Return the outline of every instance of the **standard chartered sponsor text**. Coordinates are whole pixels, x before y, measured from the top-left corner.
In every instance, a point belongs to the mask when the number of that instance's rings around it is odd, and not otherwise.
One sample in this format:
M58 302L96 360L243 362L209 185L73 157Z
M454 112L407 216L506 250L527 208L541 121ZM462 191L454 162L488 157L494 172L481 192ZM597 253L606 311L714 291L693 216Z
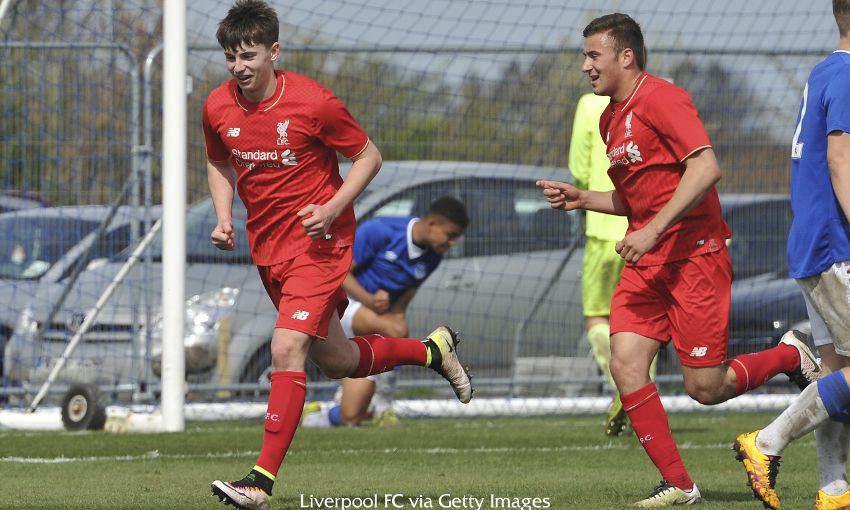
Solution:
M260 167L270 167L281 168L287 166L293 166L297 164L297 157L289 148L280 152L276 150L267 151L261 150L244 151L234 148L230 151L237 166L252 169Z

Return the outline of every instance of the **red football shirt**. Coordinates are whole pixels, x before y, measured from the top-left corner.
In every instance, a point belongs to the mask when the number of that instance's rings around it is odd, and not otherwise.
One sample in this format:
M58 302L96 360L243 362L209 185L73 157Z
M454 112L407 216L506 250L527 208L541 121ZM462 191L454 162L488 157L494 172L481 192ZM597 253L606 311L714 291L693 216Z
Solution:
M323 204L331 199L343 183L338 167L337 152L350 159L360 153L367 146L368 138L344 105L330 90L311 79L296 73L277 71L277 88L272 96L258 103L251 103L240 93L235 80L224 83L209 94L203 110L203 126L206 142L207 157L214 162L229 161L238 172L237 191L247 210L247 235L255 265L272 265L292 258L304 252L314 243L327 246L347 246L353 243L355 224L353 207L349 205L330 227L331 240L311 240L304 230L297 212L309 204Z
M610 164L608 173L628 211L629 226L627 233L644 227L669 201L680 182L685 169L684 160L701 149L711 147L711 143L692 101L686 91L648 73L642 73L631 95L622 102L609 104L600 118L600 133L606 142ZM721 249L729 235L728 227L723 219L716 189L712 187L701 202L662 235L653 249L642 256L636 265L642 266L657 265L694 256Z

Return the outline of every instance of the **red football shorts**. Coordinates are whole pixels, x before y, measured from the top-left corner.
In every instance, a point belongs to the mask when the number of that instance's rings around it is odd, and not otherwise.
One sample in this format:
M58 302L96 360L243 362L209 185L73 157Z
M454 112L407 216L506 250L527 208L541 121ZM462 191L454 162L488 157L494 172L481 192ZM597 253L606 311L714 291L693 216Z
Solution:
M694 367L716 366L724 362L727 356L732 270L729 254L725 247L718 251L656 266L638 267L626 264L614 293L611 309L611 333L631 332L666 343L672 341L682 365Z
M268 294L278 310L278 317L274 327L295 330L323 339L327 338L330 321L333 313L343 314L348 303L346 293L342 288L342 284L351 267L352 253L351 245L346 247L322 247L312 248L292 259L270 266L258 266L261 279Z

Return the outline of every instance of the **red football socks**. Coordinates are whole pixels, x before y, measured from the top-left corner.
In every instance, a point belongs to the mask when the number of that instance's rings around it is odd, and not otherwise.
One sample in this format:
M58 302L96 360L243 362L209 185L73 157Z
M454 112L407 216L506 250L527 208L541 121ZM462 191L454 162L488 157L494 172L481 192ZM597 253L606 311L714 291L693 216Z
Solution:
M260 455L257 462L258 466L275 477L291 443L300 420L306 398L306 372L271 372L271 385L265 422L265 431Z
M357 345L360 351L360 359L356 372L349 377L357 378L382 373L390 370L399 365L412 365L425 366L427 354L426 345L418 339L385 337L381 335L371 334L351 338Z
M781 344L773 348L750 354L742 354L726 362L734 371L736 375L736 396L760 386L776 375L793 371L800 367L800 356L798 350L789 345Z
M681 458L669 427L668 418L654 383L649 384L631 393L621 396L621 401L628 415L636 434L647 454L660 472L664 480L683 490L691 490L694 484L687 471Z

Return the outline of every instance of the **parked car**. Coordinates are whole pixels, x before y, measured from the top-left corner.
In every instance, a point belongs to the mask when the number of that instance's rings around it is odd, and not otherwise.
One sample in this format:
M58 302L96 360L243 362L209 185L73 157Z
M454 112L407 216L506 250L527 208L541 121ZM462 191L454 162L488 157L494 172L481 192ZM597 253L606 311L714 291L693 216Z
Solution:
M551 210L534 184L536 179L564 179L569 175L567 169L478 163L432 162L385 162L380 173L356 202L358 218L424 213L432 199L448 194L462 199L470 211L471 225L434 274L424 284L409 308L411 334L424 337L437 324L448 323L463 331L465 361L476 367L478 376L509 377L515 352L525 355L569 355L585 348L577 343L581 327L579 288L580 257L575 256L581 236L571 215ZM186 354L189 382L225 384L259 381L269 368L268 348L276 315L250 259L244 234L245 209L237 202L234 212L235 229L239 234L236 251L220 252L208 240L216 219L210 201L205 200L189 208L187 222L186 311L187 315ZM144 275L139 267L131 271L61 373L60 381L111 384L156 380L160 328L158 318L138 309L139 296L146 295L159 299L161 287L159 263L163 247L156 241L149 251L155 265ZM41 326L48 308L37 301L26 311L8 347L8 377L19 383L36 384L44 380L63 350L72 331L125 261L116 259L82 273L73 291L77 298L64 307L52 323ZM553 278L569 297L568 302L538 308L538 317L528 322L531 341L516 342L517 327ZM50 297L61 291L60 285L45 285L38 293ZM150 324L150 335L133 327L135 319ZM39 327L44 327L42 340L37 346L31 341Z
M33 207L0 214L0 370L4 363L3 351L6 343L27 304L46 297L38 291L39 284L51 285L66 279L78 264L85 265L111 256L125 249L131 243L130 224L134 216L128 206L119 208L104 235L89 252L85 253L95 240L96 231L110 211L110 206L92 206ZM157 215L158 207L152 212Z
M443 195L457 196L468 206L471 222L468 230L439 267L420 288L409 309L410 335L422 337L439 324L450 324L462 333L463 361L471 366L479 382L495 387L509 385L518 368L514 360L587 359L588 348L583 338L580 284L583 236L578 214L551 210L534 183L537 179L569 179L567 169L483 163L412 161L387 163L354 206L359 219L424 213L432 200ZM277 315L251 262L244 233L245 209L238 201L234 209L234 226L238 236L236 251L220 252L208 240L216 221L210 200L191 206L187 217L186 337L187 380L199 388L265 382L270 364L269 344ZM149 251L154 263L145 274L140 267L132 270L77 349L61 375L61 381L113 385L157 382L161 328L155 311L139 310L140 295L158 302L161 291L161 244L157 241ZM72 331L125 261L119 258L85 271L74 288L78 298L46 326L38 346L32 340L47 311L36 302L25 314L7 349L9 378L26 385L43 381L62 352ZM758 282L769 281L768 273L778 270L772 257L788 231L769 228L758 219L776 213L769 207L787 207L787 196L731 195L723 197L724 211L733 227L732 256L738 263L737 276L754 283L734 287L746 291L751 299ZM762 335L749 326L753 318L740 317L732 322L746 324L732 333L741 335L741 348L748 349L750 335ZM60 292L55 286L40 291L44 296ZM758 319L772 316L766 311ZM312 381L321 376L311 372Z
M730 249L734 273L730 322L730 354L759 351L776 345L783 334L790 329L799 329L806 333L810 332L806 307L802 293L795 280L788 277L786 247L792 216L789 195L738 195L724 198L724 213L733 233Z
M0 192L0 213L4 213L19 210L47 207L48 203L43 199L37 195L26 193L6 190Z

